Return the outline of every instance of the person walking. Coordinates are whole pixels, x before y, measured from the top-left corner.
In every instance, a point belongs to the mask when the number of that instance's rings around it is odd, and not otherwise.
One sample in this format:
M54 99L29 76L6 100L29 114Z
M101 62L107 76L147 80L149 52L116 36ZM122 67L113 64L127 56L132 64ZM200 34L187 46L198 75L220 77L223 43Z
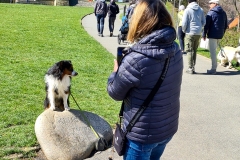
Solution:
M97 1L94 8L94 12L97 19L97 25L98 35L102 37L103 37L104 24L105 18L107 14L107 5L105 1L106 0L97 0Z
M127 17L129 22L130 22L132 14L133 14L134 9L136 6L137 0L130 0L129 4L129 8L128 6L126 13L126 17Z
M209 48L212 64L211 69L206 71L209 74L216 74L217 64L217 60L216 49L219 43L219 42L223 37L226 30L228 26L227 16L226 13L219 4L219 0L210 0L209 3L210 9L206 16L206 24L204 27L203 35L202 36L204 40L206 40L206 36L209 40Z
M114 64L113 71L108 78L107 89L109 96L118 101L123 101L123 131L126 131L126 127L142 104L157 82L163 70L166 59L170 58L170 62L166 76L161 86L146 109L141 115L139 119L128 133L126 136L127 139L125 152L123 156L123 160L156 160L160 158L167 144L178 130L178 124L180 105L180 95L183 67L183 59L181 51L178 45L175 41L176 37L176 32L173 26L173 22L171 16L162 1L156 0L139 0L133 13L127 39L132 45L124 55L119 66L116 60L114 60Z
M178 17L178 37L180 46L180 50L181 49L183 54L187 53L184 51L184 42L185 34L182 30L182 19L185 8L184 4L183 6L182 4L179 8Z
M114 36L113 35L114 27L114 21L115 23L116 16L119 12L119 8L117 4L116 5L115 0L111 0L110 3L109 3L107 8L108 8L109 24L110 37Z
M186 72L190 74L194 74L195 73L195 69L196 61L197 54L196 54L203 28L206 22L206 21L203 9L197 4L196 0L188 0L188 5L184 12L182 22L182 29L185 34L185 50L187 54L188 58L188 68Z

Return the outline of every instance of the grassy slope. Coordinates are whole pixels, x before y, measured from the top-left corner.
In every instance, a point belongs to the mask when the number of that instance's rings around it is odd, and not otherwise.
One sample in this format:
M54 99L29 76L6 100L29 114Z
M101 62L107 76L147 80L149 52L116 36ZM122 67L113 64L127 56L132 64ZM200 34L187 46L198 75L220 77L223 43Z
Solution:
M0 105L0 110L1 114L0 119L0 158L11 153L21 152L28 157L33 153L27 153L22 151L22 147L36 146L37 142L34 131L34 124L36 119L43 111L43 101L45 97L45 92L44 75L48 68L58 61L63 60L72 60L75 70L80 74L72 79L72 92L81 108L81 109L93 112L103 117L113 126L117 119L117 115L120 104L112 100L108 95L106 91L106 85L107 79L112 70L113 64L112 63L113 56L108 52L97 42L93 38L88 36L87 32L83 29L80 23L81 18L85 15L92 12L94 8L66 7L59 7L36 5L0 4L0 37L1 41L0 46L0 73L1 77L0 84L1 88ZM78 108L70 97L71 108Z

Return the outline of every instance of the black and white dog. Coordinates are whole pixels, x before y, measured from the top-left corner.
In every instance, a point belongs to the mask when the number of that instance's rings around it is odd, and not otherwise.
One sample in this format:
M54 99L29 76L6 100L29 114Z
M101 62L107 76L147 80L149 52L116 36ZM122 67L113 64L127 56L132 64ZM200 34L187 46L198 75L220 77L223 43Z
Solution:
M44 103L44 105L45 109L49 108L53 110L58 110L62 111L66 110L70 110L69 103L69 97L71 85L71 78L72 76L76 76L78 73L74 71L71 61L67 60L62 60L64 61L60 61L55 64L50 68L48 70L44 77L46 86L45 85L46 93L46 97Z

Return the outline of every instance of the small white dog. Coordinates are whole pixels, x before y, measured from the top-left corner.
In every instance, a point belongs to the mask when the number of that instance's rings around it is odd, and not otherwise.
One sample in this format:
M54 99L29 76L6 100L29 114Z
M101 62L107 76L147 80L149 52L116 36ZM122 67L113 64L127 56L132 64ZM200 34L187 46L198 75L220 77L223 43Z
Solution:
M235 60L239 63L240 63L240 46L236 48L227 46L225 47L223 47L219 52L217 56L217 58L221 61L221 65L224 66L226 66L224 65L228 62L229 64L227 68L232 68L232 61Z

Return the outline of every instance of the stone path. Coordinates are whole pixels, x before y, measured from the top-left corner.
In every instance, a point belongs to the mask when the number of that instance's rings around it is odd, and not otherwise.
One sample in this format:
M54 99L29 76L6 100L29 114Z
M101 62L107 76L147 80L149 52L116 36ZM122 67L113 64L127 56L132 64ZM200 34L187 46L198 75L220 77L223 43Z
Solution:
M218 71L216 75L207 75L206 73L207 69L210 69L211 63L210 59L197 55L196 70L197 74L191 75L185 73L187 66L187 56L184 56L184 69L181 94L181 107L179 123L179 130L168 145L161 159L162 160L240 160L240 100L240 72L230 69L225 68L219 65L217 71ZM118 31L121 26L121 22L118 18L115 24L114 37L109 37L108 23L105 19L104 37L99 37L97 34L96 21L95 16L92 14L82 18L82 24L85 30L96 40L111 53L115 56L118 45L117 38Z

